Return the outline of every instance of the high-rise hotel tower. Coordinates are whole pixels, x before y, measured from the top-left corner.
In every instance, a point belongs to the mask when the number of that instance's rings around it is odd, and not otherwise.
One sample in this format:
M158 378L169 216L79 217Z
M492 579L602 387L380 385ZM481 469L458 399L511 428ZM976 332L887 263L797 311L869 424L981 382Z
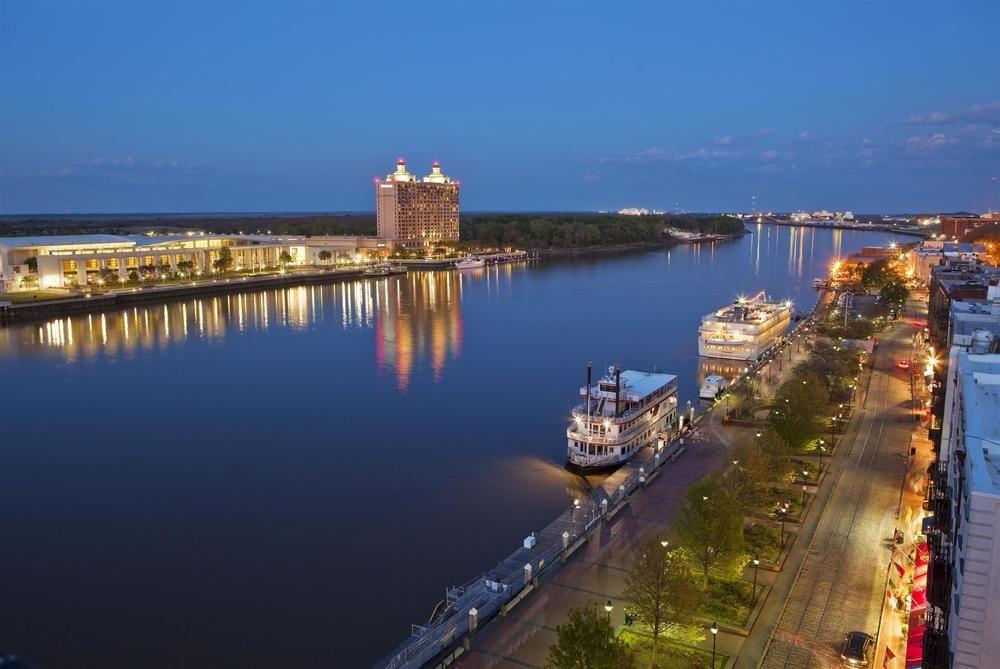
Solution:
M444 175L438 162L434 162L430 174L420 179L407 171L405 160L398 159L395 172L375 181L377 213L377 234L393 245L414 248L424 247L443 242L454 242L459 240L459 183Z

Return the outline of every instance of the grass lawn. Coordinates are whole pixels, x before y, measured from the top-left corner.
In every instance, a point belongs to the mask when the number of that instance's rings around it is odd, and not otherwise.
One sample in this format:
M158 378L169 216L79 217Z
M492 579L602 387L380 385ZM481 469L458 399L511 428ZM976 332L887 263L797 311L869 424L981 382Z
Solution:
M39 301L70 298L72 295L64 291L38 289L8 294L0 294L0 301L8 301L14 303L27 303Z
M740 579L732 580L724 580L710 577L705 599L699 614L703 618L739 626L744 625L749 617L752 583ZM758 584L758 597L762 586Z
M744 537L746 553L751 557L757 556L761 561L772 564L776 564L781 553L780 530L764 524L760 523L744 527Z
M818 460L814 462L811 461L807 462L796 458L789 463L787 471L793 476L793 480L802 480L803 475L803 471L808 471L808 480L811 484L816 481L819 470L819 464Z
M802 495L801 490L780 489L772 487L768 489L762 500L752 506L752 515L780 520L780 516L777 510L780 504L788 503L788 510L785 517L789 520L798 519L802 513Z
M712 661L712 652L682 644L661 637L656 656L656 669L698 669L711 667ZM619 637L630 647L636 658L636 666L642 669L650 667L652 656L652 637L632 630L625 629L621 631ZM716 657L716 667L724 667L728 656L718 653Z

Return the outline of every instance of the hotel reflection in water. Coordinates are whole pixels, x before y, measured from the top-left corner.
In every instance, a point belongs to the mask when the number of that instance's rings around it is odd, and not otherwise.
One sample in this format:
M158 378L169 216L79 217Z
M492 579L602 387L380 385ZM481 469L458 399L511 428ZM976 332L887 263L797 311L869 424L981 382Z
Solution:
M190 338L215 339L243 332L280 328L305 329L314 324L335 322L345 329L372 329L375 334L375 354L377 367L395 374L397 388L406 390L416 367L425 357L436 382L449 361L461 354L463 337L461 311L462 282L483 281L485 272L495 273L495 269L461 274L453 271L425 272L332 284L232 294L19 324L0 328L0 356L12 357L58 352L69 362L100 356L127 356L180 343Z

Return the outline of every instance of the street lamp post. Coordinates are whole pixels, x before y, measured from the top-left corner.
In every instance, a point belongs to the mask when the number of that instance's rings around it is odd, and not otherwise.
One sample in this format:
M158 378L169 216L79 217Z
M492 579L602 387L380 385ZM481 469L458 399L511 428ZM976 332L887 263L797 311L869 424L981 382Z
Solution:
M712 669L715 669L716 657L716 645L718 630L717 622L713 622L710 629L712 634L713 643L712 658Z
M753 587L751 597L751 607L755 604L757 596L756 594L757 578L758 567L760 562L759 557L755 555L752 561L754 566L754 572Z
M822 473L823 465L823 457L825 450L824 441L821 439L819 443L819 471L817 475L817 481Z
M611 619L611 613L613 609L613 602L609 599L604 607L607 614L607 617L609 624Z
M783 507L779 507L780 520L781 524L780 536L781 540L781 547L784 549L785 545L784 524L787 511L787 507L781 506Z

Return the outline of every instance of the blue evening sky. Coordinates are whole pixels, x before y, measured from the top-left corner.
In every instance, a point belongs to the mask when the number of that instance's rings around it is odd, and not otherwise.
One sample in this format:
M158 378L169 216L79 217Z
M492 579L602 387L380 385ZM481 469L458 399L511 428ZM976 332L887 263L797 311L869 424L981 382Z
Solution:
M749 210L755 193L762 209L851 209L864 212L990 208L991 177L1000 173L1000 2L707 1L405 0L318 2L148 2L0 0L0 213L373 210L372 180L404 155L421 175L436 158L461 184L464 210L591 210L638 206L699 211Z

